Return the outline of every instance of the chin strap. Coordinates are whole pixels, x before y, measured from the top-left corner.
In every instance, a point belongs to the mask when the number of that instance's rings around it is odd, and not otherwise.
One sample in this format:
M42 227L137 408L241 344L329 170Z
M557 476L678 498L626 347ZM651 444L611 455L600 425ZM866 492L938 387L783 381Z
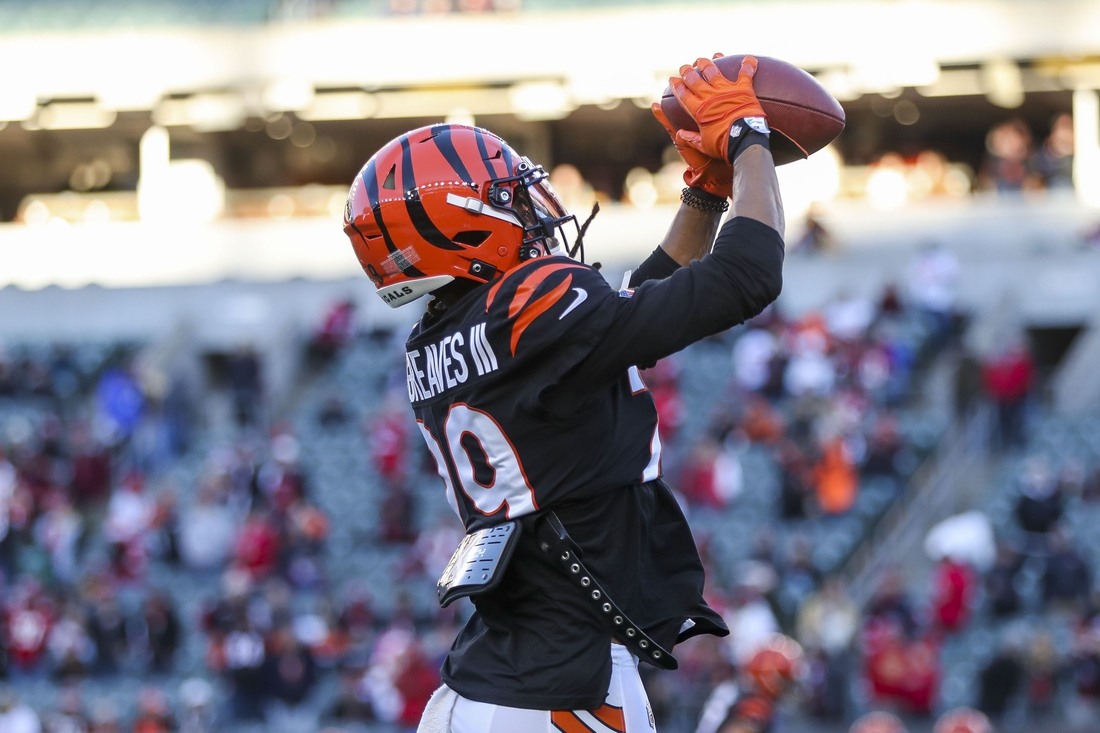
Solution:
M589 226L599 211L600 207L599 202L595 201L590 214L580 228L577 239L573 246L569 252L569 257L575 257L578 251L581 253L581 262L584 263L584 255L583 240Z

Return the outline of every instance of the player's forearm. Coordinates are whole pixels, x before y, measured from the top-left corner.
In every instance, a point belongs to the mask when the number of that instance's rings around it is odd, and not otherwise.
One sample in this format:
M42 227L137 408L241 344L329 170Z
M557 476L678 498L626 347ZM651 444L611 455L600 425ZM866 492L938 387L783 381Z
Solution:
M783 207L771 152L765 146L755 145L742 151L735 161L734 168L734 193L731 218L738 216L754 219L774 229L782 236L785 229L785 223Z
M721 213L702 211L683 203L677 212L669 229L660 247L681 266L685 266L694 260L700 259L706 255L714 240L721 218Z

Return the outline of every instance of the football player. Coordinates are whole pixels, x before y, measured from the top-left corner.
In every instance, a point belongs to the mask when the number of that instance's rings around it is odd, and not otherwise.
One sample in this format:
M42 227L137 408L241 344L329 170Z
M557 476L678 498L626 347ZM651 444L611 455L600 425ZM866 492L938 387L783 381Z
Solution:
M737 680L720 683L707 698L695 733L770 733L774 728L776 705L800 675L801 649L797 642L781 634L774 634L738 671Z
M710 60L701 59L671 80L677 98L699 124L699 132L677 132L672 139L689 165L680 208L664 240L617 291L594 269L571 258L584 234L550 187L547 173L487 130L446 123L414 130L387 144L368 161L351 187L343 225L360 262L385 302L397 307L429 293L433 296L406 344L407 389L417 423L438 467L450 503L469 532L439 585L442 603L469 594L477 610L457 637L441 671L444 683L428 708L436 729L455 733L580 732L640 733L655 728L637 669L639 661L674 670L673 645L697 634L727 635L722 618L703 601L704 574L688 524L661 475L661 447L654 404L637 369L757 315L780 294L784 221L765 115L752 89L757 60L747 56L736 81L727 80ZM732 194L733 214L715 235ZM653 113L672 132L657 105Z

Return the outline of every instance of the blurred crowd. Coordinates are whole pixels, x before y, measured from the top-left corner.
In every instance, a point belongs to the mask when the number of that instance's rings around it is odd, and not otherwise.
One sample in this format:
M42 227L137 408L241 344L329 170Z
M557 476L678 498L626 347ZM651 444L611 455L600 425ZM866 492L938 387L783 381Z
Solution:
M0 730L211 731L247 721L283 729L366 723L412 730L439 678L439 665L470 606L461 602L444 611L427 600L462 531L443 503L437 476L403 399L399 339L386 332L358 333L352 302L335 303L304 345L303 362L323 395L293 420L274 420L265 394L263 357L246 346L226 356L205 391L132 348L5 349L0 362L0 561L3 583L0 669L12 685L0 691ZM728 688L769 639L781 631L801 643L803 670L795 705L803 714L840 721L874 710L926 716L939 706L944 644L982 618L1017 619L1040 608L1071 617L1076 641L1068 657L1039 632L1013 631L1000 654L979 675L980 707L995 720L1013 705L1040 708L1058 686L1076 685L1082 699L1100 695L1100 614L1089 590L1092 571L1061 523L1067 497L1100 498L1099 480L1080 464L1055 473L1038 458L1026 464L1017 511L1023 540L1001 543L986 564L967 557L938 557L927 601L915 601L899 573L887 576L866 608L855 605L838 573L847 555L824 555L815 538L874 525L847 520L879 516L938 439L914 428L926 371L945 350L959 350L958 264L950 251L930 245L916 254L903 286L889 286L875 298L843 293L819 310L790 317L776 309L697 347L721 356L720 387L701 408L684 380L691 355L671 358L642 373L660 413L665 475L692 518L708 575L707 596L733 632L721 644L695 639L678 648L679 673L644 672L658 725L665 730L694 730L707 698ZM1009 452L1026 443L1028 408L1037 376L1021 341L987 358L959 364L955 406L963 417L983 400L997 406L999 440ZM368 523L347 537L348 517L326 513L322 494L349 477L316 478L330 459L318 446L347 439L372 484ZM775 480L774 500L756 520L746 556L731 557L716 531L752 504L762 459ZM370 407L329 376L356 348L380 365L368 380ZM200 414L213 389L225 404L229 430L215 436ZM352 578L335 567L354 553L387 563L378 572ZM128 679L148 682L129 700L95 692L96 684ZM860 499L869 485L885 486L888 501L867 512ZM26 692L35 679L58 685L48 705ZM1035 576L1038 596L1020 590Z
M764 451L778 478L777 502L760 528L750 555L729 572L728 558L714 555L706 530L696 530L708 569L708 601L724 615L732 633L723 645L691 642L680 648L681 670L676 676L652 675L646 680L658 719L682 727L701 706L701 694L733 678L767 638L781 630L803 644L805 671L802 707L812 715L840 720L876 699L852 701L851 686L881 652L877 619L891 612L884 605L860 610L846 595L837 571L843 558L822 559L810 544L810 530L816 525L835 528L855 508L864 482L884 480L896 493L930 448L925 439L905 432L903 418L914 403L922 369L953 341L963 316L956 312L955 292L958 264L948 251L931 246L914 260L905 289L890 286L875 300L853 294L842 294L822 309L789 319L774 308L731 334L731 377L725 396L713 405L709 414L687 414L680 394L676 361L671 359L643 373L660 411L665 473L692 515L734 511L756 487L746 481L743 463L752 451ZM689 432L684 428L702 419L706 429ZM930 706L934 688L928 687L924 709Z
M872 476L903 478L915 470L921 446L913 445L903 433L900 416L914 396L915 376L953 338L962 317L956 312L955 293L958 265L950 251L930 246L914 260L905 295L889 285L876 301L853 294L842 294L822 309L791 320L773 308L736 333L732 348L733 377L727 397L712 411L704 438L684 447L676 442L675 430L684 422L671 380L659 370L648 372L661 417L663 436L674 452L666 461L689 503L721 508L731 503L742 490L738 457L748 445L766 446L778 465L781 478L780 517L787 519L845 514L854 506L862 479Z
M881 152L869 165L847 165L833 147L819 152L809 164L779 169L785 200L795 217L807 213L813 221L820 218L820 204L834 198L865 199L875 208L896 209L910 202L934 198L956 199L987 191L1001 194L1073 191L1074 122L1068 113L1054 117L1048 134L1037 141L1029 124L1016 117L995 125L986 136L985 147L977 172L968 164L950 160L934 148L904 153L896 151ZM622 202L641 208L679 202L685 166L673 147L668 147L656 172L640 166L628 171L622 183ZM597 198L606 204L607 192L595 191L574 165L560 164L551 171L551 181L569 210L586 212Z
M395 15L410 15L414 14L435 15L454 13L513 12L522 9L522 0L388 0L388 7L389 13Z
M261 379L262 359L246 347L227 358L219 374L233 438L209 441L193 402L176 395L187 388L159 378L135 348L78 346L41 349L13 347L0 350L0 673L11 684L0 687L0 731L15 733L90 731L213 731L234 720L263 720L272 725L294 725L296 709L326 674L339 680L340 692L322 715L336 720L379 721L413 727L438 680L438 666L456 631L453 610L425 620L402 596L384 615L374 611L372 591L361 582L334 588L326 576L329 517L313 502L292 424L268 421ZM340 351L355 332L348 303L337 304L315 333L308 352L323 362ZM110 691L113 686L148 679L131 702ZM46 680L57 693L45 708L41 696L20 700ZM377 448L379 474L391 476L386 447ZM438 560L427 552L428 568L438 573ZM414 535L381 538L402 542ZM200 467L187 474L188 460Z
M1100 469L1086 470L1082 461L1068 461L1061 472L1055 472L1046 458L1035 454L1024 461L1008 526L998 528L999 543L986 515L977 511L943 522L943 530L952 523L951 534L933 529L925 548L936 561L930 575L926 601L917 603L905 587L900 570L891 571L883 580L862 621L859 641L871 697L897 711L920 714L933 708L939 686L944 682L943 651L950 644L966 650L985 633L995 640L993 652L980 661L972 687L974 703L993 723L1010 722L1017 726L1058 719L1079 726L1094 718L1100 706L1100 624L1100 596L1094 589L1095 569L1063 520L1069 501L1080 511L1093 511L1100 496Z
M1067 113L1055 118L1049 134L1041 144L1035 144L1031 130L1021 119L1012 119L997 125L989 133L986 140L986 157L978 174L978 188L1004 193L1039 190L1073 190L1073 174L1074 132L1072 117Z

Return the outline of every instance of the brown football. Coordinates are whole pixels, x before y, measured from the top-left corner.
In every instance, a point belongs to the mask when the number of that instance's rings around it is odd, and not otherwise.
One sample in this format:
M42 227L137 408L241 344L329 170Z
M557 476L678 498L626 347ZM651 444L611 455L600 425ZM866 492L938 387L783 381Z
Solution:
M754 81L754 89L767 116L772 133L770 146L776 166L804 158L828 145L844 130L845 114L840 104L812 75L793 65L775 58L757 56L758 66ZM698 126L674 96L670 87L666 87L661 102L663 110L674 127L696 131ZM744 55L733 55L714 60L725 77L736 81Z

